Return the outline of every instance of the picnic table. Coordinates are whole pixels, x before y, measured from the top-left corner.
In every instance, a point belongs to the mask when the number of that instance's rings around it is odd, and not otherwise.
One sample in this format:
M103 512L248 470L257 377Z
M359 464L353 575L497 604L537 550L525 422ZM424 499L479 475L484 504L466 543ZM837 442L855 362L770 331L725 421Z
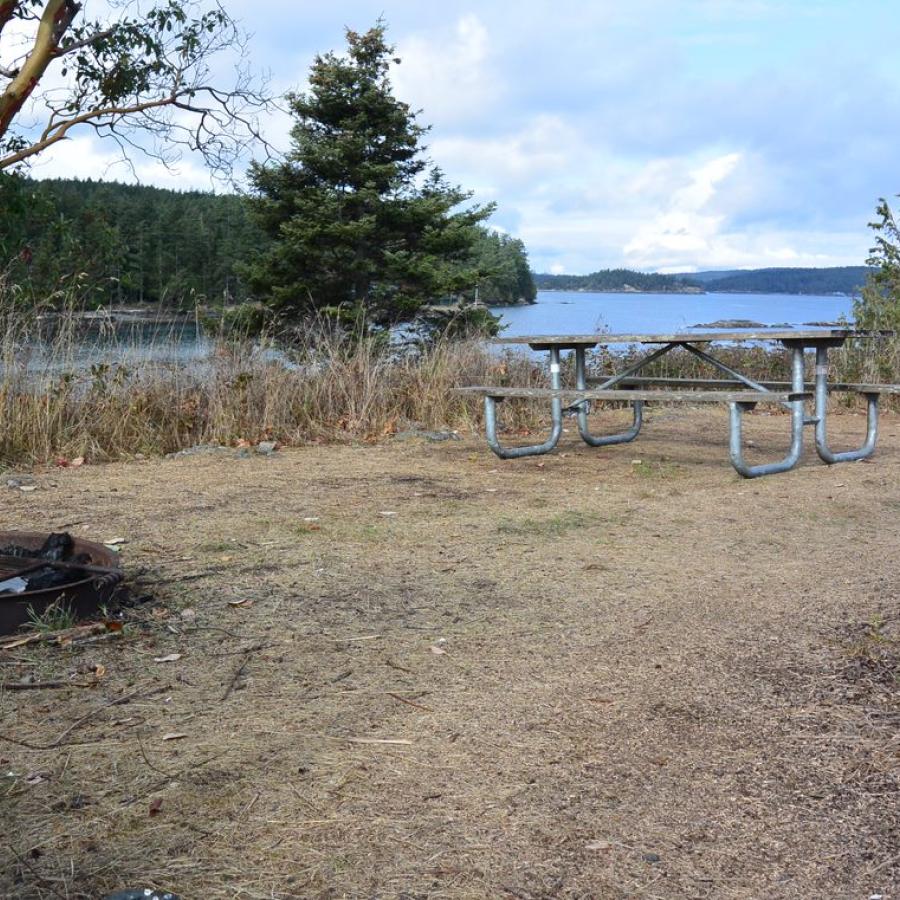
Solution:
M787 471L796 466L802 454L804 427L815 427L815 447L820 458L827 464L863 459L874 453L878 428L878 399L883 393L900 393L900 385L853 384L829 382L828 351L850 340L875 334L846 328L819 328L803 330L707 331L655 334L545 335L499 338L495 343L526 345L535 351L549 352L549 388L471 386L458 389L464 393L477 393L484 397L486 438L493 452L504 460L547 453L555 448L561 435L563 414L576 415L580 436L592 448L633 441L641 431L645 401L673 403L726 403L730 408L730 461L740 475L750 478ZM791 413L791 438L788 453L776 462L750 465L744 460L742 434L743 415L760 403L781 404ZM736 341L775 342L791 351L790 381L758 382L713 355L710 344ZM549 399L552 425L548 439L538 444L504 448L498 437L497 404L507 399ZM867 433L859 448L836 452L829 447L827 433L827 399L831 391L853 392L865 396L867 407ZM728 376L723 379L699 379L644 377L639 372L651 363L680 347ZM587 352L614 344L657 346L617 373L598 379L587 378ZM599 436L591 433L587 418L593 402L626 401L633 407L632 427L618 434ZM560 358L563 350L575 353L575 388L562 387ZM808 383L805 377L805 353L815 351L814 382ZM807 414L807 401L813 401L813 414Z

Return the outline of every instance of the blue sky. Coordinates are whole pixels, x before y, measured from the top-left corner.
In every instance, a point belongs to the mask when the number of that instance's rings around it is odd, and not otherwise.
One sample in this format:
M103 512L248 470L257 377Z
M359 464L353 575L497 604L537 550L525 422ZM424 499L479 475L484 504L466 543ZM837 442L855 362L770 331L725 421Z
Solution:
M618 266L654 271L681 271L701 268L862 264L872 241L867 226L879 197L900 193L900 68L893 59L900 44L900 9L890 0L780 0L639 0L581 3L539 0L424 3L356 0L340 3L226 0L224 6L252 32L253 62L270 70L276 88L301 88L315 53L342 48L344 26L364 31L383 15L402 61L393 74L396 95L422 110L421 122L432 125L428 153L453 181L473 190L478 201L497 201L494 225L525 240L535 270L577 273ZM35 175L72 174L126 178L126 171L107 168L112 152L84 134L35 168ZM174 176L149 165L137 167L143 181L184 187L209 185L197 163L186 159ZM268 126L271 140L284 145L289 122L275 117Z

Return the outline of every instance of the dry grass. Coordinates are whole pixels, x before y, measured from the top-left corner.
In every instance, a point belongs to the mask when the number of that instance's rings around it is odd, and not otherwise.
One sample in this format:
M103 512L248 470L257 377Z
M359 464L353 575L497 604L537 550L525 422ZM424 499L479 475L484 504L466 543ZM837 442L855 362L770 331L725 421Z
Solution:
M568 432L557 455L502 464L479 442L387 440L373 446L308 447L263 457L200 456L72 469L37 476L37 492L4 494L4 527L67 526L90 538L128 537L123 553L138 593L156 598L129 612L120 637L62 647L44 645L0 652L2 680L97 681L96 687L0 693L3 839L0 843L0 896L92 900L122 886L164 885L186 898L245 900L320 898L716 898L892 897L899 887L898 828L896 547L900 480L900 418L886 414L879 451L870 463L823 467L809 451L794 472L748 484L727 466L727 417L720 411L652 410L638 444L591 451ZM748 422L761 457L780 454L788 437L784 416L758 414ZM864 418L847 413L831 420L835 442L850 446L864 429ZM620 427L628 412L612 410L595 429ZM634 458L653 470L665 467L678 477L645 478Z
M73 315L56 316L52 333L45 336L46 324L3 306L0 288L0 465L35 465L61 457L84 457L93 462L167 453L202 444L232 445L241 441L277 440L286 445L353 440L372 441L408 428L477 430L483 417L478 399L455 395L451 389L464 384L541 385L547 380L538 364L519 354L498 355L477 341L442 341L419 352L399 353L386 349L378 339L355 339L318 327L291 354L296 365L286 366L265 342L219 337L209 358L191 365L149 361L85 367L77 362L79 320ZM900 382L900 337L871 347L852 346L833 355L835 379ZM722 349L719 355L757 379L781 379L789 368L785 354L756 347ZM687 352L675 352L646 370L645 374L689 377L715 374ZM504 424L511 430L532 428L541 420L538 405L516 402L504 407ZM623 356L602 352L593 362L594 374L613 371L640 351L634 348ZM572 359L566 361L566 378L573 383ZM39 343L43 351L37 359L34 349Z
M74 362L79 337L72 318L62 317L52 337L44 340L40 361L35 365L33 323L8 319L0 338L0 464L36 464L58 457L84 457L95 463L142 454L162 454L201 444L231 445L239 441L277 440L287 445L321 441L372 440L411 426L429 429L472 427L481 417L477 401L455 395L451 388L468 383L531 384L541 377L539 368L525 358L499 357L477 341L441 342L417 352L400 354L386 350L377 339L357 340L323 330L310 337L306 348L297 349L289 366L263 342L220 337L208 359L191 365L149 361L91 366L88 370ZM525 426L535 419L528 406L515 410L513 421Z

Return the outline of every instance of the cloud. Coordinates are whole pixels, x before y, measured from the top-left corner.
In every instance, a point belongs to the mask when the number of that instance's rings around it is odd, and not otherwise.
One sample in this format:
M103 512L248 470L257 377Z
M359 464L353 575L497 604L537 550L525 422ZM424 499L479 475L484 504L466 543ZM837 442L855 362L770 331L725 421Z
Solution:
M470 13L458 19L450 33L414 34L398 41L397 54L403 63L393 68L392 77L396 95L414 108L424 110L423 123L439 121L443 129L482 118L494 108L503 94L502 81L490 65L490 42L487 28L477 15Z
M725 218L711 210L711 204L721 183L726 180L741 161L741 153L730 153L712 159L690 172L687 183L675 190L665 208L637 231L623 248L623 254L630 265L642 268L650 266L670 268L689 264L698 257L712 252Z
M199 160L186 156L168 168L160 161L140 155L137 151L131 153L129 160L124 159L114 143L99 141L88 134L62 141L36 157L30 174L39 178L67 178L116 180L129 183L135 182L178 190L211 190L215 186L208 171Z

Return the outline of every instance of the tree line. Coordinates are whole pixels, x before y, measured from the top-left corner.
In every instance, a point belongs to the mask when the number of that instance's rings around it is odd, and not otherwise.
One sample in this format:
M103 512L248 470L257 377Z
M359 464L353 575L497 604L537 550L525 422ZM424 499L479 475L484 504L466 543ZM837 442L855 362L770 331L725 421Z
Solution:
M381 22L366 33L347 32L348 53L319 55L312 66L308 92L287 95L294 118L290 149L280 161L251 165L248 196L173 191L104 182L61 180L39 182L0 172L0 197L6 214L0 222L0 253L9 266L6 279L19 286L22 297L79 296L93 303L152 303L177 307L202 303L260 300L270 320L293 324L324 312L338 320L380 328L415 319L423 308L441 301L502 303L533 302L536 292L523 242L488 228L494 204L470 204L472 194L452 184L425 154L422 139L429 129L418 122L417 114L393 95L388 70L396 61Z
M536 274L535 279L538 289L545 290L608 292L622 292L633 291L663 293L678 293L697 292L698 286L689 281L686 277L653 273L643 273L626 269L606 269L586 275L572 275Z

